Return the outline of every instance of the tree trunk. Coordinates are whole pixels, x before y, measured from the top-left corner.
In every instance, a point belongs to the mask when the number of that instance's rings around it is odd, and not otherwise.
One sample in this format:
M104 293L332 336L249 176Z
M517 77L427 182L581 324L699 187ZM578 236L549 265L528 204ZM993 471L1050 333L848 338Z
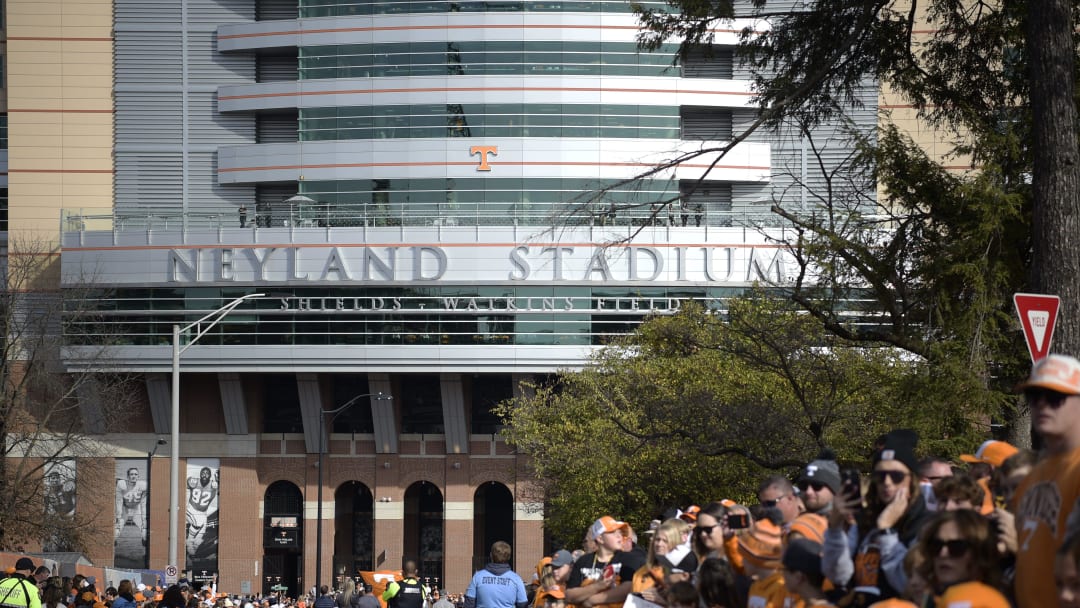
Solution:
M1054 352L1080 356L1080 266L1080 152L1077 139L1074 72L1075 52L1073 41L1071 3L1067 0L1029 0L1028 5L1027 48L1029 52L1029 73L1031 104L1033 116L1033 251L1031 285L1032 291L1061 296L1061 303L1053 347Z

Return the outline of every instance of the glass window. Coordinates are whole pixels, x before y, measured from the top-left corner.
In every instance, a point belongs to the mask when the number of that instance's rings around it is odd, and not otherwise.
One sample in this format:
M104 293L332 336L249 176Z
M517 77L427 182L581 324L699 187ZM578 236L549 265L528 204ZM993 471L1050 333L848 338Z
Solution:
M303 423L300 409L298 389L295 374L271 374L263 376L263 433L303 433Z
M481 375L472 375L471 384L471 432L475 434L497 434L503 427L502 420L491 411L499 403L513 397L512 376L505 374Z
M444 432L443 414L441 400L441 385L438 376L428 375L403 375L400 381L400 399L395 398L400 404L402 433L423 434L440 434Z
M334 376L333 395L332 403L326 409L335 409L355 399L353 405L339 413L331 426L334 433L374 433L374 428L370 397L356 397L370 393L367 376L362 374L347 374Z

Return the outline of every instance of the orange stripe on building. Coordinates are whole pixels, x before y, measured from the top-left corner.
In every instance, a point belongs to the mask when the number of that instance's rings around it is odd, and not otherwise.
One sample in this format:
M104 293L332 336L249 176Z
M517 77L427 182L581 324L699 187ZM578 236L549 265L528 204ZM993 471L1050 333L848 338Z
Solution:
M198 250L214 250L236 248L302 248L306 249L396 247L482 248L501 248L522 246L522 242L498 243L474 243L410 242L372 243L368 242L356 243L261 243L194 245L173 244L167 245L143 245L96 247L63 247L65 252L125 251ZM785 248L784 244L708 243L611 243L574 242L553 242L547 243L530 241L526 244L531 247L551 247L558 246L591 247L597 246L618 248L639 247L646 246L660 248L696 247L772 249Z
M222 35L217 38L221 40L253 38L291 35L386 31L490 29L549 29L572 30L578 29L591 30L627 30L640 31L642 27L635 25L620 26L614 25L575 25L553 24L468 24L466 25L426 25L338 28L309 29ZM710 29L710 33L740 33L742 30L722 29Z
M95 113L110 114L114 113L114 109L35 109L13 108L6 111L9 113Z
M230 100L272 98L280 97L355 94L377 94L423 92L482 92L505 91L538 92L598 92L621 93L667 93L714 95L732 95L748 97L755 94L751 92L739 91L715 91L693 90L649 89L588 87L426 87L422 88L361 89L317 91L302 91L245 95L219 96L219 101Z
M96 170L92 169L9 169L9 173L16 174L14 173L27 174L31 173L36 174L47 174L51 173L60 174L66 173L75 174L111 174L115 171L111 169L100 169Z
M219 173L274 170L334 169L345 168L423 167L477 166L477 161L463 161L459 162L403 162L355 163L304 165L294 165L222 168L218 169ZM492 167L503 166L528 166L532 167L549 166L624 167L636 167L651 168L659 166L653 163L631 162L604 163L586 162L546 162L542 161L500 162L488 161ZM689 163L679 163L678 167L750 170L770 170L768 166L737 166Z

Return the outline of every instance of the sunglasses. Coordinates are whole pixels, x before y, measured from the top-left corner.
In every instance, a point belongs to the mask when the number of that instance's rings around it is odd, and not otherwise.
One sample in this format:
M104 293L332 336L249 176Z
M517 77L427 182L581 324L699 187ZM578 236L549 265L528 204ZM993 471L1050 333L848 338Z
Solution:
M1032 388L1024 391L1025 397L1030 404L1034 404L1040 402L1045 402L1050 408L1055 409L1059 408L1069 395L1046 389L1038 388Z
M800 491L804 492L811 488L816 492L820 492L824 489L828 487L826 484L820 482L812 481L802 481L796 484Z
M883 471L874 471L872 475L877 482L882 483L888 478L894 484L899 484L908 478L909 474L905 472L889 470Z
M768 508L772 508L777 506L779 502L789 495L783 495L773 499L759 501L762 506Z
M713 530L718 527L718 525L704 526L699 525L694 528L695 533L705 536L712 534Z
M940 556L942 548L945 548L948 556L955 558L962 557L970 550L971 546L969 542L965 540L959 539L944 541L938 538L932 538L927 541L927 547L929 555L933 557Z

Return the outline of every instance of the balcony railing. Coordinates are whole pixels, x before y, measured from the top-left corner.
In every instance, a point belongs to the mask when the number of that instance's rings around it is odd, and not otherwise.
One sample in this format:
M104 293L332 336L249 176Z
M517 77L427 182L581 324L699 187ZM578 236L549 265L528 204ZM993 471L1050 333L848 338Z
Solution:
M751 226L783 226L779 217L764 210L760 213L738 213L708 209L682 209L677 206L655 209L645 206L612 210L568 209L563 213L553 213L550 209L542 210L484 209L479 206L471 209L455 208L429 211L402 207L394 210L377 209L373 204L367 208L315 205L303 207L268 206L251 213L239 211L228 213L186 213L106 214L65 209L62 218L64 232L102 231L171 231L234 228L336 228L426 226L628 226L714 227Z

